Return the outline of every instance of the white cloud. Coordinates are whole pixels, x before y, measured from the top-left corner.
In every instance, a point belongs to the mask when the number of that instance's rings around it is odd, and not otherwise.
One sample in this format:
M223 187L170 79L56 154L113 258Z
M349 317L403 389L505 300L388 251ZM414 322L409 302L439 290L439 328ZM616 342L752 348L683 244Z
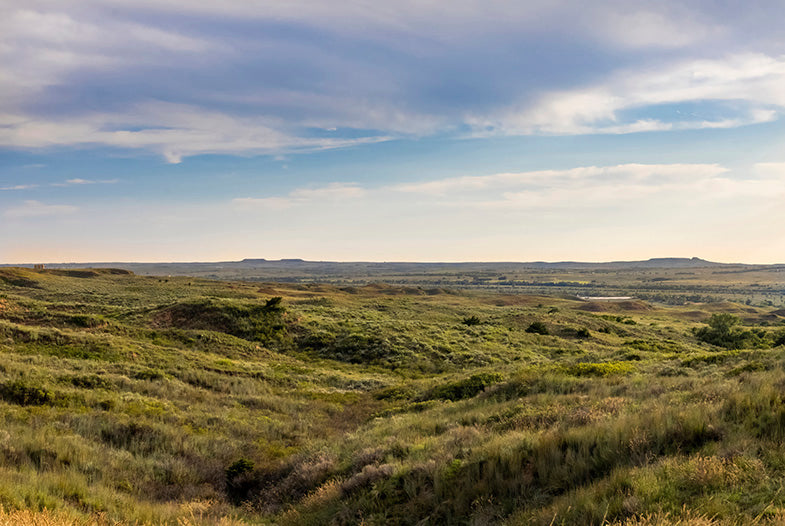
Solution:
M497 210L501 212L549 212L564 214L566 210L601 210L603 214L624 208L682 206L708 206L712 203L769 200L785 195L785 165L758 165L745 177L717 164L625 164L612 166L590 166L561 170L549 170L447 178L433 181L422 181L377 188L366 188L355 184L333 183L325 187L297 189L285 195L260 198L237 198L232 201L237 210L282 210L304 205L312 206L339 203L345 206L362 206L364 210L380 210L395 206L474 210Z
M66 215L74 213L78 210L78 207L67 205L53 205L45 204L39 201L33 200L27 200L20 206L9 208L3 213L6 218L17 219Z
M764 177L779 178L785 177L785 162L760 162L754 164L753 167L754 172Z
M438 1L392 0L382 3L359 0L327 3L317 0L290 0L286 2L263 0L225 0L219 3L182 0L95 0L81 2L98 8L111 5L143 11L217 17L228 19L280 20L317 27L325 31L368 36L406 49L414 40L415 45L427 42L432 45L450 43L489 32L528 31L549 25L555 27L563 26L568 33L585 32L597 40L611 42L617 46L674 48L715 36L717 24L710 22L710 13L690 9L681 2L662 2L656 5L644 0L583 2L575 0L529 0L515 4L505 0L453 0L447 9ZM36 5L52 5L51 0L37 0ZM420 53L427 53L427 49L419 49Z
M599 183L617 183L621 181L640 183L648 183L654 185L680 181L684 178L711 178L727 172L726 168L716 164L666 164L658 165L636 164L624 164L605 167L590 166L561 170L548 170L497 174L481 176L467 176L393 186L391 190L430 194L445 194L456 192L490 189L511 189L523 187L553 188L563 186L584 187Z
M541 134L627 133L641 131L705 128L726 128L774 120L785 107L785 56L773 57L760 54L733 55L721 60L695 60L664 66L655 70L630 70L617 73L602 84L573 90L547 93L534 102L508 108L495 117L473 116L467 120L480 134L494 133L513 134ZM738 117L713 120L691 119L665 121L653 118L622 122L620 112L627 110L644 109L658 105L706 102L715 103L731 103L737 106Z
M728 201L750 199L769 199L785 195L785 165L776 164L758 165L748 177L731 174L727 168L716 164L671 164L663 165L626 164L606 167L589 166L563 170L554 170L461 177L398 185L388 189L394 191L417 194L440 206L519 211L579 209L600 209L609 210L621 207L650 206L659 203L664 207L669 203L691 203L691 206Z
M632 4L633 10L623 11L616 5L607 5L597 8L598 13L591 21L596 28L598 37L608 39L619 45L630 48L680 48L722 34L722 27L707 23L706 19L686 9L683 4L667 4L660 6L663 12L658 12L644 8L636 10ZM655 3L648 7L656 7Z
M262 209L283 209L301 205L308 205L318 203L334 203L361 198L367 196L367 190L355 184L349 183L332 183L326 186L311 188L297 188L285 196L278 196L262 198L235 198L232 202L237 208L245 210Z
M64 187L76 185L108 184L115 184L119 182L119 179L97 180L89 180L78 178L72 178L74 179L69 179L64 182L56 183L52 183L47 185L35 184L19 184L0 187L0 190L8 191L11 190L25 190L39 188L43 186L60 187Z
M0 62L4 63L0 71L0 93L2 104L0 111L10 111L13 106L30 100L44 88L64 83L69 75L120 67L127 68L135 64L155 62L166 63L171 54L202 53L209 49L212 57L223 47L221 43L183 35L154 27L117 19L115 16L102 16L80 13L78 9L69 10L66 3L39 2L37 8L15 7L11 2L0 7Z
M60 183L53 183L49 186L60 187L64 187L78 185L108 184L115 184L119 182L119 179L101 180L90 180L79 178L73 178Z
M0 187L0 190L7 191L22 190L33 189L41 186L37 184L18 184L20 185L15 185Z
M60 120L27 118L21 115L0 115L0 144L17 147L36 148L55 146L99 144L134 149L145 149L159 152L171 163L179 163L185 156L210 153L261 154L280 152L308 151L343 147L383 140L387 137L372 137L353 139L300 137L277 129L285 126L276 120L234 116L187 105L157 102L142 104L123 114L100 113Z

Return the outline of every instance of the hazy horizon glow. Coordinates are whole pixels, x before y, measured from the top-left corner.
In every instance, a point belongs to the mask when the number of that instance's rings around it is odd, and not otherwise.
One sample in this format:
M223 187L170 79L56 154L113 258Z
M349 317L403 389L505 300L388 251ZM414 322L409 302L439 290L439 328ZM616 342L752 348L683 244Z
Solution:
M780 27L785 5L776 1L720 6L713 2L530 1L516 4L500 1L413 2L228 0L215 5L173 0L11 0L0 6L0 263L148 261L223 261L249 258L354 261L584 261L641 260L656 257L694 257L723 262L784 263L785 256L785 36Z

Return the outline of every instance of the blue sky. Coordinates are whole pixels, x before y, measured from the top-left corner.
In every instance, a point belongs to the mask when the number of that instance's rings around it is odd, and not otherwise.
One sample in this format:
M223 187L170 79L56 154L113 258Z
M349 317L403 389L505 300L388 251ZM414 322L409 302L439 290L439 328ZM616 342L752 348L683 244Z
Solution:
M781 29L785 5L778 1L749 3L602 1L348 1L342 2L229 0L213 3L178 0L10 0L0 5L0 262L65 261L178 261L300 257L313 260L454 261L609 260L675 256L762 263L785 262L785 153L785 34Z

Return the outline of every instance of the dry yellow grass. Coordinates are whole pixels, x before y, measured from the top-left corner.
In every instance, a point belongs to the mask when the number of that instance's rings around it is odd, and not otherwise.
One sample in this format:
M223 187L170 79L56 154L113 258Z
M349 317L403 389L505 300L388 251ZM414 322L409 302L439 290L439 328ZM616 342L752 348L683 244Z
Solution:
M0 526L107 526L109 523L101 517L81 518L74 518L62 513L59 513L47 510L40 511L22 510L13 510L7 511L0 507Z
M63 512L47 510L38 511L26 510L6 510L0 506L0 526L119 526L125 524L132 524L136 526L155 526L151 523L141 524L137 522L129 523L111 521L100 515L95 515L88 517L74 517ZM188 510L185 510L190 517L181 517L170 526L195 526L209 524L214 524L218 526L239 526L247 523L226 517L211 520L203 516L197 505L191 509L190 505ZM159 526L168 526L164 524Z
M614 522L609 526L722 526L734 524L739 524L735 521L725 521L702 515L695 515L684 508L681 517L675 517L667 513L661 513L646 515L629 519L619 522ZM763 514L748 524L755 525L780 526L785 525L785 512L778 511L765 517Z

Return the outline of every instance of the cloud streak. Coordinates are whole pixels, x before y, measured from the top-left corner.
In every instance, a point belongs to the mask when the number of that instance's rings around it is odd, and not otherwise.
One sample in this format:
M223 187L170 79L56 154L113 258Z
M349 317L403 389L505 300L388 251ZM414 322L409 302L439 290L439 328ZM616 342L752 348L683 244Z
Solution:
M311 137L300 137L279 130L285 126L279 123L264 123L264 119L235 117L224 113L207 111L193 106L157 102L139 105L133 111L120 114L101 113L54 121L50 119L30 119L20 115L0 115L0 143L11 147L29 148L100 145L131 149L151 150L164 156L169 163L180 163L185 156L213 153L246 155L310 151L344 147L384 140L386 137L364 137L353 139Z
M326 186L309 188L298 188L283 196L277 196L261 198L235 198L232 202L238 209L245 210L268 209L279 210L298 206L318 204L334 204L362 198L366 196L368 192L364 187L350 183L332 183Z
M22 184L0 187L0 191L16 191L36 189L48 186L51 187L62 187L101 184L115 184L119 182L119 179L99 180L90 180L79 178L65 180L64 182L52 183L46 185L38 184Z
M404 208L484 210L506 212L531 212L597 209L606 212L628 208L665 206L673 203L701 207L726 201L762 200L767 201L785 196L785 163L758 163L746 175L735 173L720 164L626 164L610 166L589 166L560 170L550 170L457 177L377 187L366 187L351 183L334 183L321 187L296 189L285 195L260 198L236 198L232 202L237 210L283 210L301 206L315 207L340 205L349 208L356 206L366 210L382 210L392 206Z
M58 216L69 215L78 211L78 207L67 205L46 204L35 200L25 200L22 205L10 208L3 213L4 217L11 219L17 219L36 218Z
M778 118L785 106L785 57L772 57L760 54L733 55L720 60L701 60L684 62L652 71L621 71L600 85L544 94L533 104L524 103L523 107L510 107L492 119L476 118L470 123L477 132L521 135L544 134L629 133L634 132L713 128L727 128L771 121ZM625 120L622 111L708 101L713 105L724 103L731 105L736 117L709 120L698 117L685 120L653 118Z

